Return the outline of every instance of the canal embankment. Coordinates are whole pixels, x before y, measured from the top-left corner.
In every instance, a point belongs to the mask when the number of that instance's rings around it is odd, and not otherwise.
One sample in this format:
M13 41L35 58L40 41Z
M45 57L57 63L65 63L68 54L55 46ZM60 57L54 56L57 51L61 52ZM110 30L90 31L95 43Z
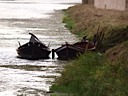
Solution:
M65 12L64 22L66 22L67 26L70 30L73 33L77 35L80 39L84 36L87 35L88 39L92 39L94 35L98 32L100 32L104 33L104 39L103 37L102 42L100 45L97 50L97 52L88 52L82 55L75 60L73 60L67 65L66 65L64 70L61 74L61 77L57 78L55 82L51 88L51 90L55 92L56 93L52 95L54 96L61 96L57 93L61 93L61 95L62 96L62 92L63 93L67 93L67 96L73 95L74 96L104 96L102 95L108 96L113 95L126 96L127 94L127 90L128 86L127 82L128 76L127 77L128 67L128 59L127 61L128 55L128 13L124 11L107 10L97 9L92 6L84 5L81 4L68 8Z

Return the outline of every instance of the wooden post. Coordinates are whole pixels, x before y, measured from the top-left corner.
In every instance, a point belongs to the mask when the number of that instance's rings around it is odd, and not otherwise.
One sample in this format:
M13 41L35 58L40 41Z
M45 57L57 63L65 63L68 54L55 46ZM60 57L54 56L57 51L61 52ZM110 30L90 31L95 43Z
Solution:
M87 4L94 5L94 0L82 0L82 4Z
M126 8L125 8L128 12L128 0L126 0Z
M82 4L88 4L88 0L82 0Z
M56 58L55 57L55 51L56 50L52 49L52 59Z

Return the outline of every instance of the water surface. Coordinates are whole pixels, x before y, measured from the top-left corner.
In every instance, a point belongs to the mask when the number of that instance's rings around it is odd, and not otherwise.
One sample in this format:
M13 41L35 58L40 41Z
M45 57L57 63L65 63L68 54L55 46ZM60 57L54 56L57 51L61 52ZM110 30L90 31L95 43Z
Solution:
M62 22L63 13L58 10L69 8L67 7L72 6L77 3L81 1L79 0L0 0L0 96L47 96L46 92L47 93L55 77L60 76L59 71L62 70L67 61L61 61L56 59L57 55L55 59L35 60L31 61L33 60L18 59L17 56L16 50L19 45L18 46L18 41L20 41L22 45L23 44L27 42L28 42L30 37L28 33L30 32L35 34L41 41L47 45L50 44L50 49L57 48L66 42L72 43L77 41L77 39L74 35L70 33L68 29L65 28L63 23Z

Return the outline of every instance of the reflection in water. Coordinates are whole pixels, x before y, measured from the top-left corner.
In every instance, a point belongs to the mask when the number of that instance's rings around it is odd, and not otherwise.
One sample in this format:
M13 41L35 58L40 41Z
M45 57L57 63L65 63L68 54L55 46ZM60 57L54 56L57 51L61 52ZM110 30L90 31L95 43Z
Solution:
M19 40L21 44L28 42L30 37L28 33L30 32L35 34L39 39L47 45L50 44L50 49L56 48L60 46L67 41L70 43L76 42L76 37L69 32L64 26L62 22L62 17L63 15L61 11L56 11L53 9L57 9L55 10L66 8L73 5L74 4L62 4L63 2L67 3L68 0L57 0L54 2L52 2L56 0L5 0L0 0L0 96L48 96L47 91L49 91L49 89L52 83L57 76L60 76L59 71L63 70L63 66L68 62L66 61L61 61L56 59L36 60L30 60L20 59L15 56L17 56L16 49L18 46L18 42ZM71 2L80 1L78 0L71 0Z

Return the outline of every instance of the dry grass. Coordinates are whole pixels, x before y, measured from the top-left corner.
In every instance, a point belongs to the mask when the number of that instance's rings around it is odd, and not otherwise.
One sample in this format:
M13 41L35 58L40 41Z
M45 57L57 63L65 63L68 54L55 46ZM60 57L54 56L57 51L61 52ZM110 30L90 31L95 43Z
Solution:
M76 27L73 32L75 33L83 31L86 34L90 37L91 37L91 35L95 34L97 31L99 25L101 26L100 30L102 30L106 29L107 32L109 30L107 29L112 29L116 27L123 26L128 26L128 12L120 11L111 10L107 10L97 9L92 6L87 5L83 5L79 4L81 5L76 5L75 7L71 7L66 11L69 15L70 13L71 18L75 21L75 25Z
M128 65L128 46L128 41L126 42L122 42L124 43L118 44L119 45L112 47L114 48L111 48L108 50L106 52L107 57L110 57L108 59L112 62L118 61L122 59L123 61L127 62L127 63ZM127 65L127 68L128 66Z
M103 43L100 50L104 51L107 51L107 52L107 56L109 56L113 58L119 58L124 55L128 52L128 46L122 46L126 43L128 43L128 11L121 11L111 10L97 9L92 6L88 5L78 4L80 5L78 5L71 7L67 10L66 11L67 13L70 17L75 22L75 26L72 30L73 33L77 34L81 34L81 36L87 35L89 39L90 38L91 38L98 32L96 31L102 31L105 35L104 40L103 38ZM120 51L117 56L112 56L114 55L109 53L113 53L113 49L114 50ZM99 30L97 29L99 28ZM112 49L110 50L108 49ZM108 52L107 50L109 50ZM99 27L100 26L100 29ZM123 47L120 47L121 46Z

